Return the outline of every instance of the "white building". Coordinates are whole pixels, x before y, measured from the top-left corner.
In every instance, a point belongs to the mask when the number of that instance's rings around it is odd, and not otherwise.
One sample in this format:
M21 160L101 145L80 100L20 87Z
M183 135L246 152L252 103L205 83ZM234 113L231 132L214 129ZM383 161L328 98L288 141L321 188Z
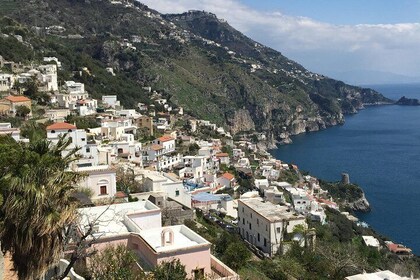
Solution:
M83 178L79 184L80 187L90 189L93 193L92 200L108 199L112 199L115 195L117 191L116 188L116 172L114 169L110 169L108 165L101 165L99 166L78 167L74 170L80 172L87 174L87 176Z
M362 236L364 244L369 247L371 247L375 248L379 250L381 246L379 240L372 236Z
M36 68L42 73L40 78L40 82L44 85L44 90L47 91L58 91L57 70L57 65L53 64L50 64L46 65L41 65Z
M174 166L182 162L182 156L181 154L177 154L175 155L163 155L157 159L156 164L156 170L161 171L161 170L172 169L173 167Z
M238 225L241 237L271 256L277 253L281 248L282 242L286 233L293 233L295 226L300 225L307 227L305 217L301 215L297 215L287 207L283 206L275 205L269 202L264 202L259 198L251 198L249 199L242 199L238 200Z
M61 62L57 59L59 58L53 57L44 57L43 60L45 62L49 62L53 61L56 62L56 66L57 64L58 69L60 69L62 65Z
M279 191L277 187L273 186L269 186L271 187L265 190L264 191L264 198L268 201L274 204L280 204L285 203L285 198L283 192Z
M83 116L92 115L97 113L97 109L98 105L96 99L91 99L87 98L89 99L82 99L78 100L73 103L69 104L69 109L74 110L79 114L77 115Z
M11 123L0 123L0 134L1 136L8 135L12 137L15 141L30 141L27 139L22 139L20 136L20 129L18 128L12 128L12 127Z
M70 115L70 110L68 109L48 109L50 110L46 110L44 116L50 120L54 122L64 122L66 118L66 117Z
M120 106L120 100L119 102L116 95L105 95L103 96L102 97L102 102L109 107L114 108Z
M0 92L4 91L8 91L11 90L14 85L15 81L15 77L13 74L1 73L0 74Z
M140 201L128 203L124 203L83 208L79 208L78 211L81 217L80 225L80 229L84 234L90 227L90 223L94 223L94 231L93 236L105 238L108 237L113 237L131 232L140 232L142 229L161 228L161 209L151 202L147 200L144 201Z
M157 158L163 155L171 153L175 151L175 140L173 137L165 135L161 137L154 140L152 145L147 152L148 154L148 159L149 161L153 161L157 160Z
M266 179L256 179L255 178L254 183L257 189L259 189L262 193L266 190L269 189L270 185L268 180Z
M47 127L47 139L51 141L52 143L56 144L59 140L62 135L66 135L66 137L71 139L71 143L66 150L67 152L75 148L83 148L78 152L84 156L85 154L83 149L87 143L87 135L85 130L79 129L74 125L63 122L55 123Z
M311 204L309 199L306 193L302 190L298 190L298 192L292 193L292 201L295 211L299 212L300 213L308 213L311 209Z
M161 174L153 171L150 171L144 174L144 183L145 191L156 192L162 192L166 198L169 198L176 201L181 204L191 208L191 195L184 187L183 182L165 173Z
M204 176L207 170L208 170L207 161L207 157L203 156L184 156L183 159L184 167L185 165L184 169L180 170L180 177L185 178L193 178L198 179Z
M137 113L135 109L122 109L124 110L120 110L116 111L116 115L125 118L137 118L141 116L139 113Z
M66 81L64 86L68 93L74 95L81 95L85 94L85 88L83 83L71 81Z
M409 277L402 277L388 270L384 270L386 271L380 271L372 273L364 273L346 277L345 280L386 280L384 279L393 280L412 280L415 278Z

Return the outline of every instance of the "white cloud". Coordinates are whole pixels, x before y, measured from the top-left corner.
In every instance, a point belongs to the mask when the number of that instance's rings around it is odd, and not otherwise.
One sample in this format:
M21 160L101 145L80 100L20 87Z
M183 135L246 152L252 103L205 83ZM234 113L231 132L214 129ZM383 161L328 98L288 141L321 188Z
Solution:
M191 9L204 10L215 13L218 17L226 20L234 27L253 39L278 50L312 70L319 71L327 74L337 71L343 71L359 69L387 71L407 75L420 76L420 57L418 53L420 46L420 23L381 24L337 25L316 21L310 18L289 16L279 12L264 12L254 10L242 4L237 0L142 0L146 5L163 13L181 13Z

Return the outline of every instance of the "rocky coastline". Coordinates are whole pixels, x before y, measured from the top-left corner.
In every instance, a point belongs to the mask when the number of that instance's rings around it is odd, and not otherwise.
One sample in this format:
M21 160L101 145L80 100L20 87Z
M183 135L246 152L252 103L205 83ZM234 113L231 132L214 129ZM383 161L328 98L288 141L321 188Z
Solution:
M420 101L417 99L407 98L404 96L403 96L395 103L396 105L413 106L420 106Z
M344 206L348 207L352 210L356 212L361 212L366 213L371 211L370 203L368 201L365 196L365 194L363 190L362 191L362 197L359 199L353 202L349 203L344 203Z

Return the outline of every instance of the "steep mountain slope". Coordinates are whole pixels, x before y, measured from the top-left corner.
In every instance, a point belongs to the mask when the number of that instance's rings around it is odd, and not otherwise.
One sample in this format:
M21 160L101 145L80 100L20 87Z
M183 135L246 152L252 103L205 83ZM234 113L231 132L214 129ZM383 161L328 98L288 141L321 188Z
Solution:
M263 46L245 36L211 13L193 11L179 15L162 15L139 3L112 4L105 0L35 0L29 1L17 0L15 10L9 3L7 15L18 22L2 19L0 26L2 33L9 34L14 33L23 35L25 46L34 51L22 52L22 59L38 59L45 55L54 55L64 62L65 70L61 79L73 79L82 81L93 96L112 93L118 94L123 103L131 107L139 101L148 103L148 94L142 90L142 86L149 86L163 93L175 105L182 106L189 113L200 118L205 118L230 128L233 133L244 131L259 131L265 133L270 142L277 140L287 142L290 135L317 130L344 122L343 114L354 113L366 103L381 103L390 101L374 91L351 86L308 71L300 65L288 59L275 50ZM6 57L16 54L0 47L0 54ZM115 78L105 71L105 67L112 67L116 73ZM3 45L14 38L1 38ZM88 71L74 72L87 66Z

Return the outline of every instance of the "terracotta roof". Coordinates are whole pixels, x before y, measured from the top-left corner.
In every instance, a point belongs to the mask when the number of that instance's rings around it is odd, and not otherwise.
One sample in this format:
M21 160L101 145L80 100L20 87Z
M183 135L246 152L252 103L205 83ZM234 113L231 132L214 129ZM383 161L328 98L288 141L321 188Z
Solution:
M170 141L175 139L173 138L172 137L168 135L165 135L157 139L161 142L165 142Z
M390 243L388 243L387 246L389 250L395 253L400 252L404 252L411 253L411 249L408 248L400 244Z
M116 191L115 197L118 198L124 198L128 196L123 192L121 191L118 191L117 193Z
M215 157L229 157L228 153L219 153L215 155L217 156Z
M15 96L11 95L6 97L5 98L5 99L11 102L25 102L30 101L32 100L24 96Z
M223 174L222 177L228 180L233 180L235 178L234 175L231 174L227 172Z
M163 146L155 144L151 146L151 149L155 151L162 150L163 148Z
M62 122L57 122L59 123L55 123L49 126L47 126L47 130L59 130L72 129L76 129L78 128L74 125L68 123Z

